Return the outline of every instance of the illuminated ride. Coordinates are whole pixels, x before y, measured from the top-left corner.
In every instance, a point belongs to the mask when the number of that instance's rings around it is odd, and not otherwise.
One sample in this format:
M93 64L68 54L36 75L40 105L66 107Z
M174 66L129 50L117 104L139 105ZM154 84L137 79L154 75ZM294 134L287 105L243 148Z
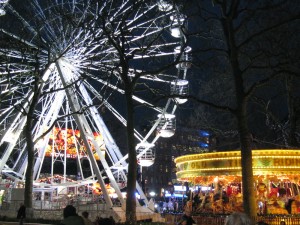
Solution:
M6 13L5 9L4 9L9 0L0 0L0 16L4 16Z
M192 183L194 185L200 187L200 198L206 198L195 210L199 212L230 213L234 211L243 211L242 200L241 170L242 168L240 151L228 151L226 152L219 152L196 154L181 156L175 159L177 170L177 178L179 181ZM254 186L256 190L257 209L259 214L300 214L300 150L275 149L273 150L252 150L253 173L255 182ZM291 204L290 209L286 209L288 204Z
M180 14L176 6L165 1L140 1L133 6L132 1L107 0L103 1L77 0L44 1L38 0L29 0L19 5L15 0L5 4L6 15L1 17L0 26L0 36L6 43L0 43L1 66L0 71L1 102L0 113L0 169L3 175L11 180L13 188L25 181L25 174L27 166L27 156L25 136L23 130L27 120L26 115L34 99L34 88L40 89L40 97L34 111L34 121L32 133L35 142L34 185L37 189L59 187L58 193L66 193L67 187L76 187L76 192L80 193L87 184L99 183L107 204L112 205L104 180L107 178L123 206L125 200L119 188L126 186L128 163L126 150L120 150L111 131L106 124L112 129L116 123L127 126L125 110L125 93L122 76L126 75L126 79L139 79L132 98L136 107L135 112L136 124L141 125L146 121L152 120L150 128L145 132L140 131L140 127L136 126L134 132L137 144L136 150L138 161L141 166L149 166L154 163L155 143L159 137L169 137L174 134L176 127L175 113L178 105L186 102L185 97L188 93L187 71L190 66L190 47L185 46L186 40L181 27L186 26L185 17ZM76 160L77 179L69 180L67 172L70 159ZM137 192L147 202L145 195L137 181ZM177 97L160 98L164 101L154 101L157 94L162 97L172 95ZM48 169L46 178L41 176L47 161ZM125 72L122 60L127 60L129 67ZM88 164L88 169L83 169L83 163ZM63 171L56 172L60 164ZM104 117L110 115L109 120Z

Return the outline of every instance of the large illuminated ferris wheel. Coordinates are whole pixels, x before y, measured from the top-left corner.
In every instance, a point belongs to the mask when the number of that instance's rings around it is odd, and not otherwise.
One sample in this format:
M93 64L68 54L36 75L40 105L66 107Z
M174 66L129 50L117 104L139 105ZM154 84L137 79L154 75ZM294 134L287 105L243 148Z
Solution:
M0 44L0 85L1 89L0 126L0 171L7 176L19 181L24 181L27 164L27 155L24 128L27 119L26 115L34 97L34 87L38 87L41 94L34 111L34 125L32 131L34 140L38 140L35 145L34 179L37 186L44 186L39 181L46 161L50 161L49 173L52 178L58 165L63 165L62 182L66 185L82 185L95 181L104 184L104 178L108 177L112 186L121 199L119 184L127 181L127 154L118 147L114 137L106 125L106 122L127 125L124 112L125 97L122 77L125 73L122 60L126 59L129 67L126 73L128 79L139 77L133 98L137 107L135 115L137 120L152 118L151 127L145 132L140 132L137 126L135 130L137 159L141 166L149 166L153 164L155 156L155 142L161 137L169 137L174 134L176 127L176 119L175 112L178 105L186 102L185 97L188 93L187 71L190 65L190 54L191 48L185 45L185 37L181 28L187 25L184 17L175 6L168 1L149 0L145 1L113 0L94 1L86 0L28 0L20 5L18 1L5 1L2 11L6 10L0 21L0 34L2 40ZM71 182L67 179L67 170L70 158L77 161L78 180ZM84 173L82 164L88 162L90 174ZM115 121L105 121L104 116L110 112ZM164 101L155 101L154 96L158 96ZM137 183L137 190L143 195L141 188ZM57 185L51 177L50 185ZM178 63L172 67L166 67L174 62ZM161 96L176 96L167 98Z

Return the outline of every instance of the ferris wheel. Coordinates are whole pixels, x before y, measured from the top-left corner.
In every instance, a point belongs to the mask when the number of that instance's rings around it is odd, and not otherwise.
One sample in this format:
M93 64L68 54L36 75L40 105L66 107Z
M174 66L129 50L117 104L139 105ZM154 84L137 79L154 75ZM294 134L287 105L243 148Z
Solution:
M121 200L120 185L127 182L127 152L119 148L114 136L109 128L117 123L126 127L125 100L122 76L126 73L126 79L139 78L132 97L137 107L135 113L136 125L151 119L151 126L145 131L140 131L140 127L136 126L134 133L137 142L136 149L138 163L142 166L151 166L155 159L155 143L160 137L167 138L175 134L176 118L175 113L178 105L187 102L188 88L187 72L190 66L191 48L187 46L182 27L186 25L186 18L178 10L176 6L167 1L133 1L105 0L96 2L89 0L28 0L20 5L12 0L4 6L6 14L1 17L0 28L1 41L0 46L0 86L1 90L0 125L0 171L7 176L19 181L24 181L27 164L27 156L25 136L23 130L26 123L28 111L34 99L35 90L39 90L40 95L34 110L34 124L32 132L35 141L34 184L41 187L46 184L39 182L46 163L50 161L48 171L51 180L47 185L59 185L53 180L57 167L62 168L61 172L63 179L59 182L78 186L97 181L103 185L106 176ZM78 180L70 182L67 178L68 163L73 160L77 162ZM127 60L128 69L125 73L121 60ZM137 182L137 191L143 196L142 190ZM108 114L112 115L109 120L105 119ZM172 65L176 60L177 64L172 67L165 65ZM84 164L89 166L87 173ZM156 96L163 100L157 101Z

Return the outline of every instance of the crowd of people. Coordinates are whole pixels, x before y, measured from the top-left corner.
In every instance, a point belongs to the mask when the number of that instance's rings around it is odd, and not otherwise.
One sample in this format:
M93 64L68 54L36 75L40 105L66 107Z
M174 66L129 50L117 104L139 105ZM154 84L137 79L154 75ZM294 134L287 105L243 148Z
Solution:
M75 207L71 205L67 205L64 209L63 214L64 219L61 221L61 225L115 225L115 222L113 218L112 217L106 218L97 217L95 221L91 221L89 218L89 213L86 211L82 212L82 216L78 215Z
M267 225L269 224L263 221L260 221L255 224L255 223L247 214L240 212L235 212L231 214L225 219L224 225ZM177 224L178 225L195 225L196 223L192 217L191 212L189 209L186 209L183 215ZM281 225L286 225L285 221L281 221L280 224Z
M262 220L257 222L256 224L254 220L253 220L246 214L242 212L234 212L227 216L225 220L224 225L267 225L269 224L263 221ZM192 214L194 207L194 206L192 203L192 201L188 201L184 207L184 212L181 218L177 224L178 225L194 225L198 223L193 219ZM281 225L286 225L285 221L281 221L280 224Z
M81 217L76 211L76 208L71 205L67 205L63 211L63 219L59 225L115 225L115 221L112 217L108 218L103 218L97 217L95 221L91 221L89 218L89 212L85 211L81 213ZM241 212L234 212L228 216L225 220L224 225L267 225L269 224L263 221L260 221L256 223L246 214ZM192 225L196 224L196 223L192 216L192 204L187 204L183 214L177 225ZM26 217L26 207L22 204L21 204L17 214L17 218L19 219L21 225L23 224L23 221ZM285 221L281 221L279 225L286 225Z
M252 220L251 220L249 216L244 213L239 212L235 212L231 214L225 219L224 225L255 225L255 222ZM191 212L192 211L188 208L186 208L181 218L177 224L178 225L192 225L196 224L196 222L193 218ZM262 221L259 221L256 225L268 225L268 224ZM284 224L280 223L280 225L285 225L285 222Z
M238 212L234 212L225 219L225 224L223 225L253 225L256 223L252 220L251 220L249 216L244 213ZM255 224L257 225L267 225L269 224L263 221L260 221ZM278 225L286 225L285 221L280 221L280 224Z

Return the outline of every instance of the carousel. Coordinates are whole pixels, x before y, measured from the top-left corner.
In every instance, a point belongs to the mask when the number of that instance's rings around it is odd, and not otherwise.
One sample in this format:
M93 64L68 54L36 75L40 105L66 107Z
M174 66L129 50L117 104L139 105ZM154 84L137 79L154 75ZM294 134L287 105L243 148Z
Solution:
M229 151L225 152L220 152L196 154L182 156L175 159L177 170L177 179L182 182L187 182L195 187L195 191L191 193L190 202L191 207L193 207L193 211L201 213L230 213L236 211L243 211L242 198L243 192L242 188L241 167L242 169L240 151ZM253 173L255 182L257 207L258 214L300 214L300 150L284 150L275 149L273 150L252 150Z

